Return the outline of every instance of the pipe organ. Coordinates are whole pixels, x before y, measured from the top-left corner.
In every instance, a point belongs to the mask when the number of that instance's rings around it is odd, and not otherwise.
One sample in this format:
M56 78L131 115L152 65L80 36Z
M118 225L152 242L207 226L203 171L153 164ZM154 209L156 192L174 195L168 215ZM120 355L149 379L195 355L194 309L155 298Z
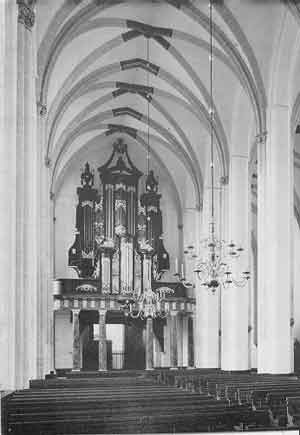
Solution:
M75 240L69 251L69 266L76 270L80 278L88 278L98 280L102 293L128 295L134 292L138 294L147 286L152 286L153 281L159 280L165 270L169 269L169 256L164 247L163 240L162 214L160 208L160 200L161 196L158 192L158 183L152 170L148 173L144 193L139 197L138 189L142 173L134 165L129 156L127 146L122 139L118 139L113 145L113 150L111 156L105 164L98 168L101 186L100 191L94 187L94 174L87 162L81 176L81 187L77 188L78 202L76 209L76 227Z

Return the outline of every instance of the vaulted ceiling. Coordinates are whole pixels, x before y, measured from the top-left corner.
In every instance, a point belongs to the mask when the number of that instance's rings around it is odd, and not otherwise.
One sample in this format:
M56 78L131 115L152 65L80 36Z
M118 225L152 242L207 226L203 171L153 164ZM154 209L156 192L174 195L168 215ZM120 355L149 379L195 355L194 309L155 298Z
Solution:
M47 109L45 133L45 156L51 165L53 173L53 185L59 184L67 167L83 148L99 146L104 150L108 149L114 136L123 135L146 155L149 115L149 133L152 158L161 169L167 172L183 203L187 185L193 186L189 205L200 207L208 166L209 120L210 99L209 88L209 15L208 0L105 0L39 0L37 6L38 79L37 88L41 110ZM228 174L233 132L241 107L248 115L253 136L265 130L267 98L270 78L271 59L281 22L285 14L290 12L286 6L279 2L243 0L214 1L214 79L213 83L215 123L214 130L218 161L218 175L225 178ZM244 147L248 151L251 145L246 131Z

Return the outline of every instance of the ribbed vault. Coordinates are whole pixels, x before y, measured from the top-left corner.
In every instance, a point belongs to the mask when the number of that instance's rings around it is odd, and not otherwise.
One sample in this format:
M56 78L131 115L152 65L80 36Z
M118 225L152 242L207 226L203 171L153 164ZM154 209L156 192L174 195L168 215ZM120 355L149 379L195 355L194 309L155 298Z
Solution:
M38 9L38 70L37 89L40 109L45 114L45 131L43 149L45 160L51 171L51 190L54 194L61 182L66 169L72 160L88 144L105 137L124 135L143 147L147 141L147 104L149 103L149 118L152 158L167 170L177 196L182 199L184 186L190 184L193 190L194 208L201 208L206 179L209 133L209 113L211 104L209 90L208 36L209 26L207 2L187 0L110 0L104 1L96 0L54 0L51 6L42 3ZM240 23L240 14L246 15L251 5L243 3L238 8L233 0L214 4L214 63L215 67L214 88L214 134L217 151L217 174L224 180L229 176L229 167L234 104L236 96L242 91L250 103L254 124L250 127L256 135L266 130L266 73L261 70L260 60L263 54L257 52L259 34L247 34ZM177 164L168 164L172 160L182 166L187 182L180 185L175 168ZM261 13L268 15L268 9L261 7ZM281 15L273 12L273 18L279 20ZM148 45L149 49L149 62L146 55Z

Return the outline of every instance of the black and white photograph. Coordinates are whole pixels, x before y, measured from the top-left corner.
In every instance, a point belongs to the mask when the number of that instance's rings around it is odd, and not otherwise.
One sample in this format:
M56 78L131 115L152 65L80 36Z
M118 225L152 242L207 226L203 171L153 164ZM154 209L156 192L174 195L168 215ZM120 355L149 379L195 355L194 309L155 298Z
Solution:
M0 383L1 435L200 434L209 433L298 434L300 426L300 0L0 0Z

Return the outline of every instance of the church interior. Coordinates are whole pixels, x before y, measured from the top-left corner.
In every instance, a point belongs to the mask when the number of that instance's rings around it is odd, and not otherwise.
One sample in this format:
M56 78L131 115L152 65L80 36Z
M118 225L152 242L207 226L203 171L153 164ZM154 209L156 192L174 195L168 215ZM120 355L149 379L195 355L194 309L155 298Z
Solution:
M0 5L0 187L1 191L0 262L0 343L3 356L0 360L1 418L2 434L38 434L163 433L300 429L300 3L293 0L1 0Z

